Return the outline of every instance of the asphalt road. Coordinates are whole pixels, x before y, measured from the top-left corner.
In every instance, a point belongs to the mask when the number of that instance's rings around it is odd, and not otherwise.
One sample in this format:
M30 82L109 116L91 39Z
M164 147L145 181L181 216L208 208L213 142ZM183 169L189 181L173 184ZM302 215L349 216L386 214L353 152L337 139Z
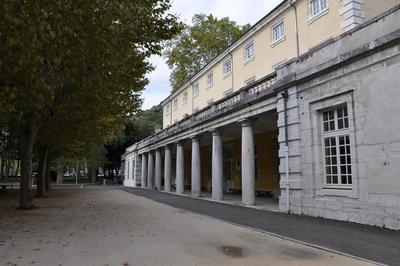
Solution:
M318 218L296 215L290 215L219 203L150 190L137 188L125 188L125 191L157 201L171 206L231 222L237 224L253 228L308 243L377 262L390 265L400 265L400 231L397 231L369 226Z

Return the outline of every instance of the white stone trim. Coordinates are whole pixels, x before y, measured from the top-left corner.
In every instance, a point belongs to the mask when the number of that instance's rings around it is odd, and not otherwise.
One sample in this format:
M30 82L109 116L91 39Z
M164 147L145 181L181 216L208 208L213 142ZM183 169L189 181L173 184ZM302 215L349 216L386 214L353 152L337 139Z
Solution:
M364 0L343 0L342 3L343 7L339 9L339 13L342 17L343 15L343 20L340 25L342 29L346 31L350 30L354 28L363 23L365 19L365 15L363 11L362 12L362 7L364 3Z

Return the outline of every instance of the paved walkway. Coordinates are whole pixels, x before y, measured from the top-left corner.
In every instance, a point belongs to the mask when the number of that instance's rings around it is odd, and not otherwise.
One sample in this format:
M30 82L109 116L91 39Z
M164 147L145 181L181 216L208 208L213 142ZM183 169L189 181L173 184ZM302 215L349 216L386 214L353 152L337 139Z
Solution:
M145 189L133 188L125 188L126 191L175 207L227 221L237 224L257 229L318 246L334 250L381 263L392 265L400 265L400 231L396 231L351 223L296 215L290 215L279 213L208 201Z
M370 265L368 262L300 244L243 227L230 224L222 221L169 206L120 190L105 186L93 186L73 189L68 185L69 189L53 189L47 198L34 199L36 208L29 210L16 210L18 203L18 193L0 193L0 265L38 265L42 266L53 265L65 266L88 265L99 265L172 266L202 265L219 266L223 265L236 266L248 265L261 266L307 266L322 265L337 266L348 265L357 266Z

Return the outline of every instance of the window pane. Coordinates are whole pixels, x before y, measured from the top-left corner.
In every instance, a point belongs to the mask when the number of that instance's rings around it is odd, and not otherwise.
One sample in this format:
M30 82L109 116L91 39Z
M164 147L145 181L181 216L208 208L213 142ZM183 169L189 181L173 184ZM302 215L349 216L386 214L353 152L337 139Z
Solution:
M334 166L332 168L332 173L336 175L338 173L337 168L338 167Z
M338 121L338 129L342 129L343 127L343 120L341 119L339 120Z
M323 121L327 121L328 119L328 113L327 112L323 112Z
M330 157L326 157L326 165L330 165L331 164L331 160Z
M323 131L321 135L329 134L329 137L323 136L324 152L324 159L326 179L326 184L337 185L351 185L352 179L350 139L350 134L345 134L349 124L347 106L343 106L332 110L325 111L321 113Z
M344 156L340 156L340 163L342 164L346 164L346 157Z
M321 11L327 8L327 4L326 0L320 0L320 11Z
M334 121L330 121L329 125L330 129L331 130L335 130L335 125Z

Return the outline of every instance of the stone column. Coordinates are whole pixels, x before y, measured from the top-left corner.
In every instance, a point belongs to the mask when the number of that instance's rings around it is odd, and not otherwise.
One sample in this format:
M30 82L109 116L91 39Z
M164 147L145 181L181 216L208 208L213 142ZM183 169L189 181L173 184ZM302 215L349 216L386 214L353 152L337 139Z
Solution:
M215 200L222 200L223 196L223 147L221 133L219 130L214 130L212 133L213 140L212 141L212 199Z
M170 192L171 190L171 151L169 146L166 146L165 149L164 168L164 189L166 192Z
M179 194L184 194L184 155L183 144L180 142L178 142L177 145L177 150L176 169L176 193Z
M200 148L199 141L197 137L193 137L192 140L192 151L191 172L191 190L192 196L197 197L199 197L201 193L201 171L200 152Z
M143 188L147 187L147 172L148 168L147 163L147 154L143 153L142 156L142 168L141 183L141 187Z
M154 188L154 182L153 184L154 176L154 157L152 151L149 151L148 156L148 167L147 184L150 189Z
M136 180L135 178L136 182L135 183L136 187L139 187L141 184L141 162L140 158L141 158L139 154L136 154L135 161L135 172Z
M133 186L136 187L137 180L136 169L136 161L137 155L135 154L132 161L132 168L133 168L132 172L133 182Z
M160 190L161 188L161 179L162 171L161 166L162 168L161 150L159 149L157 149L155 153L155 188L156 190Z
M246 205L255 205L255 165L254 144L254 140L252 124L248 119L242 121L242 134L241 161L242 195L242 203Z

